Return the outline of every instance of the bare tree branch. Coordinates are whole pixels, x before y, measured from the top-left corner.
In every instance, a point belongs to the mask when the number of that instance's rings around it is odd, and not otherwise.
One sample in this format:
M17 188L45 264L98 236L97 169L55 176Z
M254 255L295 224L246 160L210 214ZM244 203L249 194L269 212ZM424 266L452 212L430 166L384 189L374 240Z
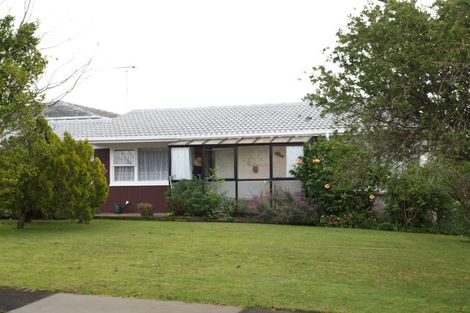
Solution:
M53 106L63 99L66 95L70 94L81 81L85 74L89 73L91 70L90 66L92 62L93 58L90 58L87 63L83 65L79 68L75 70L68 76L64 79L48 86L43 90L43 92L63 85L71 81L72 81L71 85L61 94L50 101L49 100L48 108Z
M22 19L19 25L21 26L28 21L31 16L31 12L30 11L32 4L32 0L25 0L23 4L24 10L23 18Z

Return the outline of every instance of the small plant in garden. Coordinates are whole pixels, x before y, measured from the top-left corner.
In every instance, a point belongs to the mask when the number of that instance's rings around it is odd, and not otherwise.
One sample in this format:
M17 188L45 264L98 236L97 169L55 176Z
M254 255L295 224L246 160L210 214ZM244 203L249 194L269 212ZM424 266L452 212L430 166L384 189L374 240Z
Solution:
M320 224L326 226L335 227L335 226L339 227L350 228L359 228L363 227L367 228L371 226L377 222L377 218L371 211L359 212L350 211L350 212L345 213L338 215L321 215L320 220Z
M240 215L240 208L241 204L234 198L229 197L224 195L221 195L219 204L216 213L216 215L223 217L226 216L235 217Z
M312 201L303 196L296 196L289 192L279 189L278 189L270 193L264 193L258 196L253 199L250 206L255 208L256 213L256 217L259 221L267 223L272 223L298 225L318 225L319 219L318 212Z
M137 206L141 216L146 219L150 219L153 217L154 213L154 208L152 204L148 203L138 203Z

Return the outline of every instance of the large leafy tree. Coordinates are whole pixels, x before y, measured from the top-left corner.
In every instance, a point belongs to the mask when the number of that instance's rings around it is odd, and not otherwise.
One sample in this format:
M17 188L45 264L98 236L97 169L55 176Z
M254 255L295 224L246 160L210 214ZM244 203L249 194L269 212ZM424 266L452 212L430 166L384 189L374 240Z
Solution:
M37 81L45 69L47 62L45 58L38 49L38 45L40 40L36 35L38 24L22 22L17 26L14 17L10 16L6 16L0 19L0 139L5 137L9 133L14 132L24 117L28 116L28 112L33 110L37 113L40 109L39 103L41 99L41 95L36 86Z
M415 158L426 153L433 154L438 153L454 160L470 160L470 2L463 0L438 0L430 7L418 7L414 1L403 1L391 0L385 5L368 4L360 14L351 18L346 28L337 33L337 45L329 53L329 65L315 67L311 80L316 90L306 97L311 103L334 115L356 133L364 135L388 157L394 159Z
M49 217L74 218L83 223L88 222L107 197L108 189L104 173L104 167L98 159L93 159L93 148L87 142L76 142L67 134L62 142L53 132L45 119L41 115L42 92L35 86L48 63L38 49L39 39L36 35L38 24L21 21L17 26L12 16L0 17L0 210L8 210L18 218L18 227L23 228L26 222L31 216L38 215Z

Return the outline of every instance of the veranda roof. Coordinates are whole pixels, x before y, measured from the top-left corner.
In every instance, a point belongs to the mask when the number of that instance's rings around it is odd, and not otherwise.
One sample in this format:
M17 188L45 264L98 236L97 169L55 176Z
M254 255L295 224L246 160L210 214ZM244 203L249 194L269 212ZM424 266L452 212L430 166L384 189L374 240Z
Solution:
M277 137L266 137L228 138L221 139L191 140L184 140L173 142L168 145L173 146L184 146L207 145L222 145L245 144L258 144L281 143L304 143L309 141L313 137L309 136L279 136Z

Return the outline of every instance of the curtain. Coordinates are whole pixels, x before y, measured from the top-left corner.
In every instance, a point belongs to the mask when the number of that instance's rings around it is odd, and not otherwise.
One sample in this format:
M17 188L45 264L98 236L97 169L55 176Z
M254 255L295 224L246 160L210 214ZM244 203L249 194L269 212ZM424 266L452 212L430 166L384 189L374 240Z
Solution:
M171 172L174 179L192 179L192 168L190 148L181 147L179 148L171 148Z
M138 149L138 181L159 181L168 179L168 152L166 148L153 148L149 149Z
M298 158L303 155L303 146L287 146L286 149L286 177L294 177L292 176L294 175L290 174L290 170L294 167L296 163Z
M133 181L134 179L134 166L118 166L114 167L114 181Z

